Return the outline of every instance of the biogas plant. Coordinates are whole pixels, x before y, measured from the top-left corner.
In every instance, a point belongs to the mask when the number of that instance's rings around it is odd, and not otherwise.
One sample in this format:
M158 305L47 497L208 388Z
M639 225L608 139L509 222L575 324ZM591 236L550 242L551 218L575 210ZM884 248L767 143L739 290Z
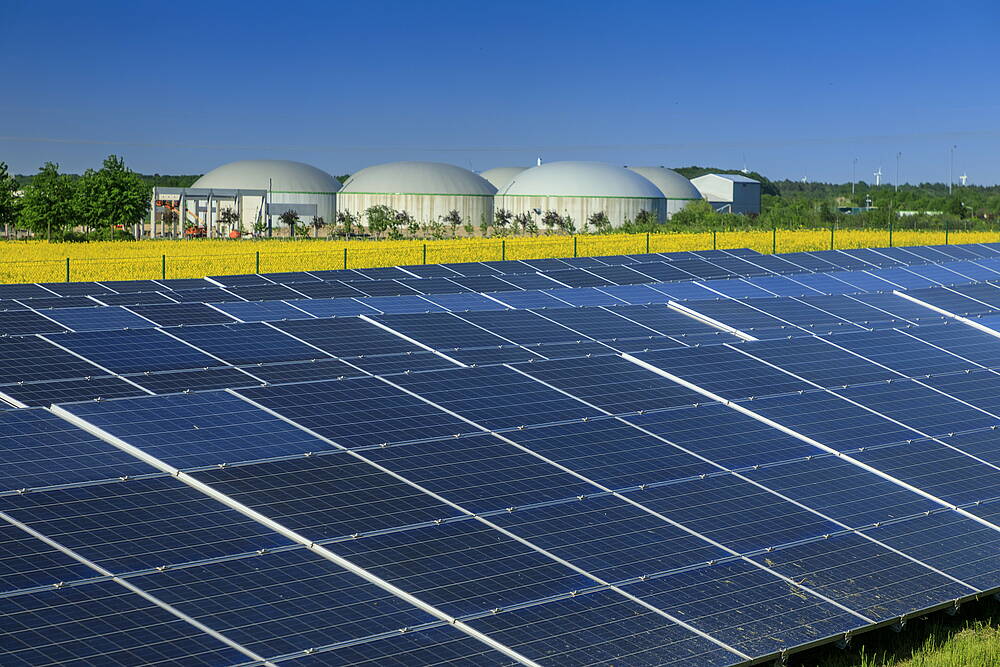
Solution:
M185 227L204 228L209 237L255 230L269 236L280 232L279 216L291 210L306 224L320 217L325 225L336 222L339 213L364 226L373 207L386 207L419 224L450 223L463 234L476 233L484 221L491 222L498 211L504 211L512 218L544 228L554 219L572 222L576 229L593 231L595 227L616 228L630 221L655 219L661 223L693 201L706 199L716 210L754 215L760 211L760 182L739 175L709 174L690 180L673 170L660 166L621 166L589 161L560 161L528 166L502 166L477 173L454 165L434 162L404 161L374 165L357 171L342 184L335 176L308 164L282 160L246 160L226 164L209 171L188 188L155 187L153 191L149 225L154 237L179 221Z

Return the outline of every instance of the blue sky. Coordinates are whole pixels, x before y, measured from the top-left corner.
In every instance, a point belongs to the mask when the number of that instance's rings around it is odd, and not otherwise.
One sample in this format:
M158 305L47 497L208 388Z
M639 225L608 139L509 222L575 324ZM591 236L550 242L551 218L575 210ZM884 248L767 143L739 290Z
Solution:
M33 172L45 160L57 161L68 172L96 166L107 153L122 154L134 170L150 173L201 173L229 160L260 157L301 160L339 174L380 162L405 159L444 161L476 169L564 159L590 159L625 164L748 166L773 178L848 181L856 157L858 179L869 180L880 165L884 182L894 182L897 152L902 152L902 181L947 181L950 148L955 144L955 176L967 171L971 183L1000 183L1000 88L997 77L1000 6L993 2L627 2L315 2L50 2L0 0L0 66L4 79L0 108L0 157L17 173Z

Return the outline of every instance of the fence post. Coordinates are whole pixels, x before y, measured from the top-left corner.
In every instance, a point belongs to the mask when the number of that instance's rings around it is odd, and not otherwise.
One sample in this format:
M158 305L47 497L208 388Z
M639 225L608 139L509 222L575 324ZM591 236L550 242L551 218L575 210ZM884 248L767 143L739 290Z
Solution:
M889 238L889 247L892 248L893 246L893 222L891 217L888 224ZM890 213L891 215L891 210Z
M776 254L776 244L777 228L775 225L772 229L772 254Z
M577 236L573 235L573 256L575 259L578 255L578 243Z
M425 242L422 246L422 262L425 266L427 263L427 245Z
M716 230L712 230L712 249L715 250L717 249L717 232Z
M348 249L345 245L343 252L343 267L345 271L348 267Z
M501 261L505 261L506 256L505 249L505 239L501 238Z
M65 261L65 272L66 276L65 280L67 283L70 282L70 261L71 261L69 257L67 257Z
M945 245L949 244L950 221L946 219L945 226Z
M646 253L649 254L650 250L650 234L648 231L646 234Z
M161 257L161 279L166 279L166 256L164 253Z
M258 274L260 273L260 252L258 249L255 253L255 273Z
M835 223L832 222L830 228L830 250L834 250L835 243L834 239L835 229Z

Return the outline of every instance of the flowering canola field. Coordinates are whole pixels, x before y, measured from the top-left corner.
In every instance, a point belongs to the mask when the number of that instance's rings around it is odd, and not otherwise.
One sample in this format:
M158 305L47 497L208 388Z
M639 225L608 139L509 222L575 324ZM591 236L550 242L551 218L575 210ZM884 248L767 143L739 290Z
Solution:
M587 256L747 247L766 253L830 249L831 230L778 230L685 233L587 235L497 239L367 241L303 240L205 240L67 243L50 243L43 241L0 241L0 283L57 282L67 281L67 265L71 281L195 278L209 275L373 267L413 264ZM836 230L833 241L836 248L884 247L891 244L886 230ZM892 246L945 244L945 232L928 230L894 232ZM951 244L999 241L1000 234L993 232L952 231L947 238Z

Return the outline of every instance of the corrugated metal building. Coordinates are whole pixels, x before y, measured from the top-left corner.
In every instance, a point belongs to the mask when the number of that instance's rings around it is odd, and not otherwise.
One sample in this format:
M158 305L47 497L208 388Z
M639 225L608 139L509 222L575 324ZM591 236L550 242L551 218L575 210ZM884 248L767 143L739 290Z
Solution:
M269 230L285 210L295 210L305 222L319 215L329 224L334 224L336 216L336 194L341 187L338 180L324 171L304 163L281 160L244 160L225 164L206 173L182 193L187 222L213 229L221 211L230 206L239 213L244 232L251 229L258 220L269 223ZM250 193L234 195L232 191L253 191Z
M528 212L533 215L539 228L542 215L547 211L554 211L561 215L571 217L578 230L582 230L591 214L604 212L613 226L618 226L635 219L643 211L652 213L661 221L666 219L667 202L663 194L652 182L635 172L624 168L596 162L565 161L547 163L523 171L498 193L496 207L508 210L515 214Z
M759 181L741 175L729 174L716 174L712 173L697 177L691 181L703 196L717 211L744 214L759 214L761 209L761 185Z
M404 161L371 166L361 170L347 180L338 195L338 209L364 218L365 211L371 206L384 205L398 211L406 211L420 223L438 222L453 210L458 211L464 223L470 223L478 228L482 221L492 221L494 197L496 189L489 181L470 171L450 164Z
M660 166L631 166L627 168L641 175L659 188L667 201L666 215L668 220L676 212L680 210L692 201L702 200L702 195L692 182L676 171Z

